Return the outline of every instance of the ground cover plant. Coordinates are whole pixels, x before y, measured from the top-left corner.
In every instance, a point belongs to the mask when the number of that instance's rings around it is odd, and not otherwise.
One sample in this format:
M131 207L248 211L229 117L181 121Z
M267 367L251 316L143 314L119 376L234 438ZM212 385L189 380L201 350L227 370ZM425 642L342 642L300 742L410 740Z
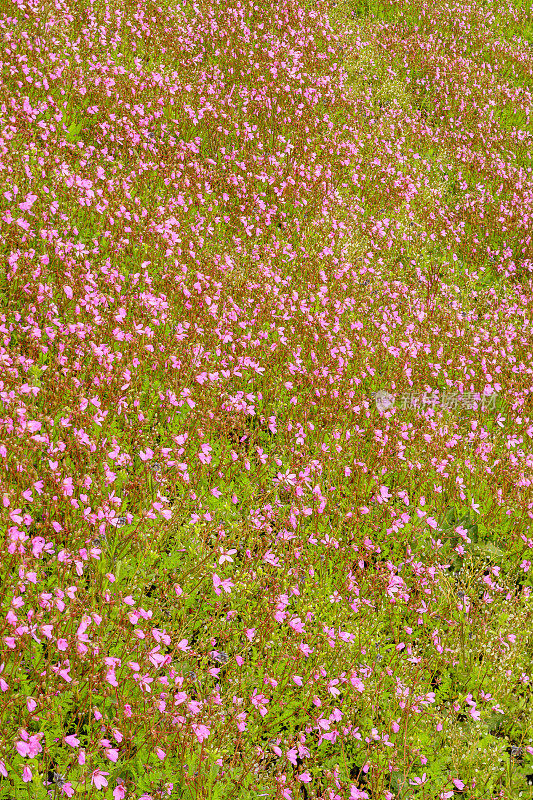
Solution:
M533 540L532 127L533 29L530 2L347 1L116 2L5 0L0 5L1 64L0 479L2 542L0 601L0 798L135 798L333 800L533 797L533 722L531 693Z

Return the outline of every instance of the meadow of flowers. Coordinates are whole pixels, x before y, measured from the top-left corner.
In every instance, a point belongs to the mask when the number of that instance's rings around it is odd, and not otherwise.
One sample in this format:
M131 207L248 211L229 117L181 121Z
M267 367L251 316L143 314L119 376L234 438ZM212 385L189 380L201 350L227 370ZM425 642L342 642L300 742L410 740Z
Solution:
M429 800L533 797L533 596L533 119L533 23L530 2L481 0L312 0L175 0L2 0L0 7L0 219L0 484L2 540L0 599L0 799L64 798L223 800Z

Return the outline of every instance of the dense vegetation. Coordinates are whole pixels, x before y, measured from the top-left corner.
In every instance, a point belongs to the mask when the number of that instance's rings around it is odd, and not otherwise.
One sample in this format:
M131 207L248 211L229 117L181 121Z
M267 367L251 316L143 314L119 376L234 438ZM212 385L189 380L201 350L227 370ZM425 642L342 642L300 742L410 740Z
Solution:
M401 0L321 2L230 0L205 2L1 0L0 199L2 266L0 273L0 506L3 540L0 597L0 798L125 798L362 800L533 798L532 626L533 304L532 20L530 3Z

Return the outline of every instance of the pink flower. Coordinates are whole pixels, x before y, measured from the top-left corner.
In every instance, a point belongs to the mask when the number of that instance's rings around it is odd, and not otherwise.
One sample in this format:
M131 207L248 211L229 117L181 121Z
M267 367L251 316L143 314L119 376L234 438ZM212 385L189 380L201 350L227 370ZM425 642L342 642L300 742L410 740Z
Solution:
M42 747L39 741L43 734L35 734L37 735L30 736L27 741L17 740L15 747L20 756L25 757L34 758L38 753L42 751ZM28 736L25 731L21 733L25 739Z
M70 746L75 748L79 746L80 742L75 735L69 735L64 738L64 741Z
M134 678L139 684L141 691L151 693L151 689L150 685L153 681L155 679L147 674L146 673L143 677L138 674L134 674Z
M267 697L262 694L257 692L257 689L254 689L251 697L251 701L254 706L259 712L262 717L266 716L267 712L265 706L269 701Z
M269 551L263 556L263 560L268 563L275 567L279 566L279 558Z
M166 753L160 748L156 748L156 754L159 759L163 761L166 756Z
M126 792L125 788L123 784L118 784L113 791L113 796L114 800L124 800L125 796L126 796Z
M199 742L202 743L210 735L210 731L208 727L204 725L198 724L192 724L192 728Z
M115 748L108 748L104 750L104 751L107 758L114 763L116 763L119 757L119 750Z
M221 594L220 586L227 593L231 593L231 588L235 584L229 579L221 580L217 574L213 574L212 578L214 589L217 595Z
M404 581L399 577L394 575L390 575L388 585L386 590L389 597L393 597L393 595L400 589L404 589L405 585Z
M381 486L380 489L380 493L376 498L380 503L384 501L387 502L391 497L390 491L388 487L386 486Z
M299 781L306 783L310 783L312 780L310 773L306 771L297 776Z
M98 789L102 789L103 787L107 787L108 783L105 777L110 773L97 769L92 772L91 778L91 784L95 786Z
M425 773L423 773L422 777L415 777L414 780L409 779L409 783L412 785L420 785L426 782L427 778Z
M19 741L17 741L15 746L18 753L21 757L27 757L29 753L29 746L27 742Z
M29 758L35 758L37 754L42 751L42 747L39 740L44 734L40 733L29 737L29 743L28 741L29 747Z
M22 780L27 783L32 781L32 773L31 769L27 766L24 766L23 771Z
M111 686L118 687L118 683L116 679L115 670L114 666L106 672L106 680Z
M350 791L350 800L368 800L368 795L366 792L359 790L357 786L351 784Z
M289 621L289 627L291 627L295 632L300 633L304 633L304 625L299 617L295 617Z
M221 554L219 558L219 564L221 565L226 561L232 563L233 561L232 555L237 553L237 549L231 549L225 552L222 548L221 550Z
M293 749L288 750L286 754L287 759L288 759L293 766L297 766L297 756L298 756L296 748L291 748Z

